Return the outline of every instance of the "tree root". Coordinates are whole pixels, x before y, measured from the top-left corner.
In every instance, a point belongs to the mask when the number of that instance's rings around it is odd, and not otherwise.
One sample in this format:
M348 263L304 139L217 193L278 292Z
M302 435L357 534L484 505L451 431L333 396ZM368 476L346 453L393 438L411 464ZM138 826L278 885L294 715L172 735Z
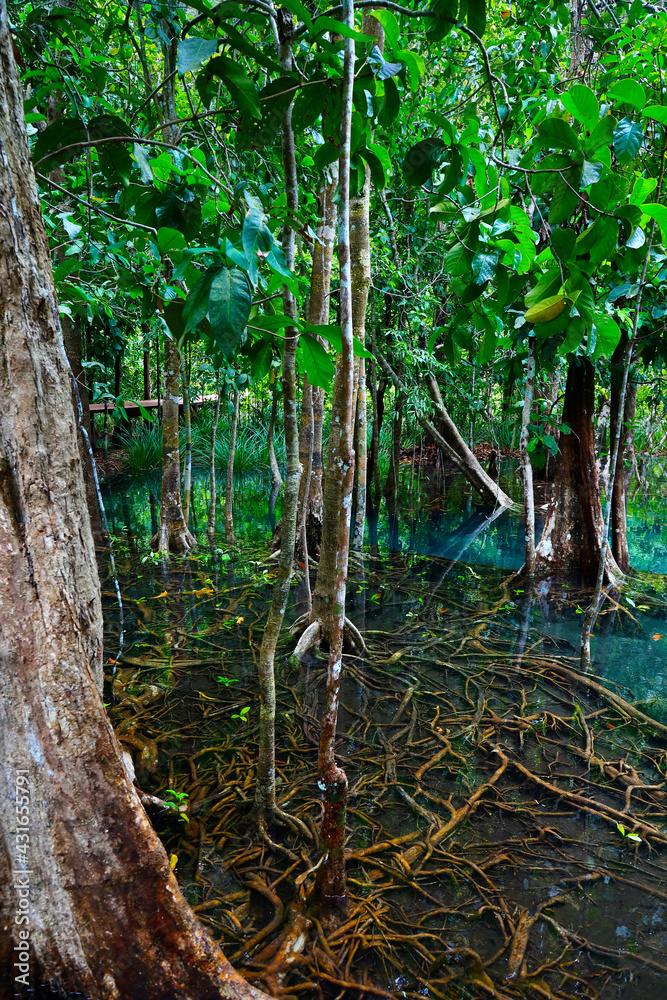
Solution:
M307 612L296 620L290 628L290 634L294 637L299 639L293 655L300 659L312 648L319 645L322 641L324 629L321 620L317 619L311 620L311 613ZM346 617L344 623L344 647L348 650L352 649L358 656L366 653L366 644L361 634L354 624Z

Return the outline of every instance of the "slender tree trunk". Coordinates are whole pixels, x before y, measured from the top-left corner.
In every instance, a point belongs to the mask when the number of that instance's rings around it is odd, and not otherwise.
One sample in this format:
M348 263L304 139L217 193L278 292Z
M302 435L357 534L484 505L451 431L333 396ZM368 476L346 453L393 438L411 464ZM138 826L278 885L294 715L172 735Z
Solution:
M228 456L226 474L225 515L225 538L228 545L233 545L235 541L234 532L233 507L234 469L235 452L239 413L240 394L237 389L232 392L233 407L231 418Z
M322 509L323 499L322 424L324 400L324 390L317 386L312 386L304 375L302 398L299 451L302 468L311 463L311 474L309 483L302 477L299 494L299 524L304 518L303 510L305 506L306 538L308 553L319 556L322 530ZM308 320L311 326L327 325L329 317L329 304L334 241L337 210L335 199L338 171L330 167L327 175L318 192L319 216L316 234L317 239L313 247Z
M162 556L167 556L169 552L184 553L193 548L196 542L188 528L181 504L180 479L179 430L179 396L181 365L180 353L176 341L167 334L164 339L164 402L162 414L162 484L160 514L160 529L152 544ZM172 26L166 21L162 21L163 31L168 41L163 45L165 84L162 90L164 106L165 121L170 122L176 117L175 102L175 74L177 62L177 43ZM177 138L176 127L172 125L165 125L162 130L166 142L175 142ZM170 271L164 276L168 282L172 279Z
M355 457L353 450L354 405L353 305L351 284L349 190L351 132L355 52L353 39L345 38L340 136L338 253L340 272L340 295L342 350L337 408L340 418L340 433L328 448L327 477L339 479L341 502L338 508L338 531L335 540L336 562L329 641L330 648L324 711L322 721L318 767L319 780L324 787L324 811L322 831L325 853L317 876L320 895L327 903L343 899L346 890L344 844L347 789L347 777L335 760L335 745L340 691L352 496ZM344 0L343 20L350 29L354 26L354 0Z
M520 441L521 462L523 473L524 506L525 520L525 573L528 579L532 579L535 572L535 522L532 466L528 449L529 428L533 398L535 379L535 337L529 337L529 353L526 372L526 384L525 388Z
M274 431L277 412L277 383L272 373L272 402L269 423L267 430L267 444L272 485L280 488L284 485L275 453L274 440Z
M211 431L210 440L210 494L207 529L207 534L210 540L214 538L216 527L216 502L217 494L216 471L216 441L220 410L220 386L218 381L217 388L217 394Z
M562 421L572 428L570 434L561 434L560 451L557 457L552 495L543 531L536 550L536 573L547 576L556 572L573 576L582 581L591 582L595 580L601 549L603 521L594 448L595 442L593 423L595 388L594 368L588 359L576 358L571 361L567 376ZM607 574L613 577L619 571L608 553Z
M114 361L114 394L117 399L121 394L122 359L123 354L122 350L117 350Z
M282 377L286 462L286 471L280 551L272 599L259 656L260 720L256 796L256 804L260 827L264 832L279 812L276 806L275 789L275 686L274 669L275 651L288 600L294 560L298 497L301 474L296 396L296 354L298 335L296 301L287 286L283 286L284 313L292 318L293 325L286 328ZM289 270L293 270L295 258L295 232L291 221L298 216L298 183L292 121L292 105L289 106L281 126L282 152L288 214L284 225L282 244ZM282 10L279 14L281 68L291 71L294 24L291 15Z
M0 997L4 1000L47 983L56 993L84 995L91 1000L162 1000L167 996L190 1000L239 1000L263 997L233 972L217 946L199 924L181 894L167 858L124 768L121 750L106 715L100 693L102 670L102 618L100 589L75 429L76 425L47 242L26 137L20 86L3 3L0 10L0 392L0 760L0 877L7 891L0 895Z
M181 360L177 345L170 336L165 336L164 345L164 387L165 395L163 407L162 434L162 484L160 510L160 527L158 533L152 540L152 545L161 555L166 556L169 552L184 553L193 548L196 543L186 524L181 504L180 484L179 429L179 393Z
M185 440L185 455L183 485L183 515L185 524L189 526L190 516L192 479L192 414L189 381L190 375L189 366L184 363L182 373L183 405Z
M144 400L151 400L151 385L150 344L147 338L150 328L148 320L142 323L142 333L144 338L143 355L143 396Z

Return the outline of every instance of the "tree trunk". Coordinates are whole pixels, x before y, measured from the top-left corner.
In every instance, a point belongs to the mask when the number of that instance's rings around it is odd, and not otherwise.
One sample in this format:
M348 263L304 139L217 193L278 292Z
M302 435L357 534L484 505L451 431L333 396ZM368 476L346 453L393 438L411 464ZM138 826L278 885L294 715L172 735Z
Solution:
M350 214L349 191L352 110L355 53L354 40L345 38L340 135L338 256L340 271L340 295L342 354L336 380L339 390L333 409L340 416L339 432L329 444L327 460L327 485L330 478L340 484L341 501L337 509L337 536L332 541L336 554L334 584L331 596L331 614L328 638L330 648L324 710L322 720L318 765L319 783L324 786L324 811L322 827L324 857L316 878L321 897L327 904L344 898L346 889L344 843L347 790L347 777L335 760L335 743L340 692L352 497L355 458L353 450L354 400L353 304L352 299L350 249ZM343 20L351 30L354 25L354 0L344 0ZM323 559L327 539L323 531ZM328 512L325 505L325 530Z
M620 430L620 441L613 485L611 515L611 535L610 542L613 555L620 569L625 573L629 572L630 564L627 531L626 504L626 471L625 464L628 458L627 448L628 424L632 422L632 416L629 421L628 408L636 404L636 388L634 395L629 392L633 382L628 382L626 394L626 403L623 424ZM610 407L610 448L616 439L618 431L619 408L624 379L625 356L628 339L624 332L611 359L611 384Z
M234 532L233 507L234 469L235 450L239 415L239 407L240 395L237 389L232 392L233 404L233 409L231 417L229 445L226 474L225 515L225 539L228 545L233 545L235 541Z
M102 645L101 599L73 410L48 248L26 137L20 87L3 3L0 9L0 387L0 680L0 879L9 890L0 896L0 997L4 1000L44 983L56 991L83 994L91 1000L147 1000L263 997L233 972L217 946L197 922L181 894L164 851L129 780L101 699Z
M274 431L277 412L277 384L272 371L271 378L273 379L272 386L272 403L268 428L267 429L267 444L272 485L276 486L280 489L283 485L282 477L275 453L274 440Z
M150 354L150 343L147 338L150 328L148 320L142 323L142 333L144 338L143 355L143 397L146 401L151 399L151 377Z
M312 555L319 556L322 531L322 506L323 502L322 485L323 472L322 451L322 423L324 400L324 390L317 386L312 386L304 375L302 398L299 452L302 469L311 464L311 474L309 483L302 477L299 494L299 524L304 518L304 504L306 508L305 518L307 550ZM331 276L337 208L334 198L336 192L338 172L336 168L329 168L328 175L322 183L318 193L319 217L312 257L308 321L311 326L328 324Z
M286 328L282 378L286 463L286 470L280 552L273 593L260 651L258 673L260 696L259 748L255 799L260 828L264 833L279 811L276 806L275 789L275 684L274 669L275 651L288 600L294 560L298 497L301 473L296 397L296 352L298 341L297 310L296 302L289 288L283 285L284 312L292 318L292 325ZM295 231L292 224L298 213L298 183L292 121L292 104L285 113L281 127L282 153L285 178L287 217L283 230L282 246L289 270L293 270L295 259ZM291 70L294 25L291 14L280 13L280 66L286 71Z
M179 350L174 340L169 335L164 338L164 396L162 426L162 482L159 531L152 541L152 546L164 557L170 552L184 553L193 548L196 543L186 524L181 505L180 484L179 429L179 395L181 362Z
M560 573L575 577L583 583L594 582L597 573L603 524L600 494L594 450L595 442L593 419L595 392L594 367L588 359L576 358L571 361L568 371L562 417L563 423L570 426L571 432L561 434L560 451L557 457L552 495L543 531L536 550L536 573L543 576ZM612 576L619 571L609 553L607 572Z
M183 515L185 524L189 526L190 516L192 479L192 414L189 384L190 372L189 365L184 363L182 373L183 405L184 428L185 434L185 455L183 485Z
M535 575L535 523L532 467L528 450L528 438L535 379L535 337L529 337L529 353L527 366L520 443L521 463L523 474L524 508L525 520L525 573L529 580Z
M219 421L220 407L220 387L218 382L217 389L217 394L213 420L210 438L210 494L207 529L207 534L210 540L215 537L217 485L216 480L216 459L215 454L217 430Z

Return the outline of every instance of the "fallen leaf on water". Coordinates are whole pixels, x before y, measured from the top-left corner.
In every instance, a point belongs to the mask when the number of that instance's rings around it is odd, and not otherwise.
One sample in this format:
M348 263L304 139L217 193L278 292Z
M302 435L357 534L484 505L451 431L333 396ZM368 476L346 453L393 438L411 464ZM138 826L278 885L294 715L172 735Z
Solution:
M239 616L239 617L236 618L236 622L239 624L244 622L244 618Z
M654 634L651 636L652 640L657 641L661 639L662 638L662 634Z
M174 870L178 861L178 855L172 853L170 856L170 865L172 870Z
M156 594L156 599L161 598L168 596L168 592L166 590L161 593L157 595Z

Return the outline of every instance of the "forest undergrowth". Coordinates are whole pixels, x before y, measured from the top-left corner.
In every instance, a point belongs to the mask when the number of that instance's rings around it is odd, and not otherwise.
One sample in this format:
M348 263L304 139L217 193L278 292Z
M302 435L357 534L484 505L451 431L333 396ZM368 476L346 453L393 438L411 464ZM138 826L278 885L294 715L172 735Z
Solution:
M256 669L269 568L255 552L241 562L256 575L237 584L232 564L224 577L186 564L158 580L160 601L135 598L134 644L117 668L112 718L119 740L133 753L141 787L171 804L151 815L170 853L187 898L245 977L274 996L344 997L518 998L659 997L666 972L664 908L667 901L666 726L650 718L611 685L578 673L578 663L529 625L530 598L519 611L519 627L508 628L499 613L511 597L508 580L472 600L451 581L438 578L448 565L435 559L366 561L367 577L356 575L356 594L381 587L385 607L417 607L398 624L367 621L365 657L346 657L337 750L350 782L347 852L348 897L342 913L322 915L316 898L321 802L315 776L325 672L323 659L290 660L293 639L282 639L278 667L277 765L279 805L293 820L273 829L270 843L258 840L252 811L257 751ZM570 592L568 601L585 601L585 595Z

